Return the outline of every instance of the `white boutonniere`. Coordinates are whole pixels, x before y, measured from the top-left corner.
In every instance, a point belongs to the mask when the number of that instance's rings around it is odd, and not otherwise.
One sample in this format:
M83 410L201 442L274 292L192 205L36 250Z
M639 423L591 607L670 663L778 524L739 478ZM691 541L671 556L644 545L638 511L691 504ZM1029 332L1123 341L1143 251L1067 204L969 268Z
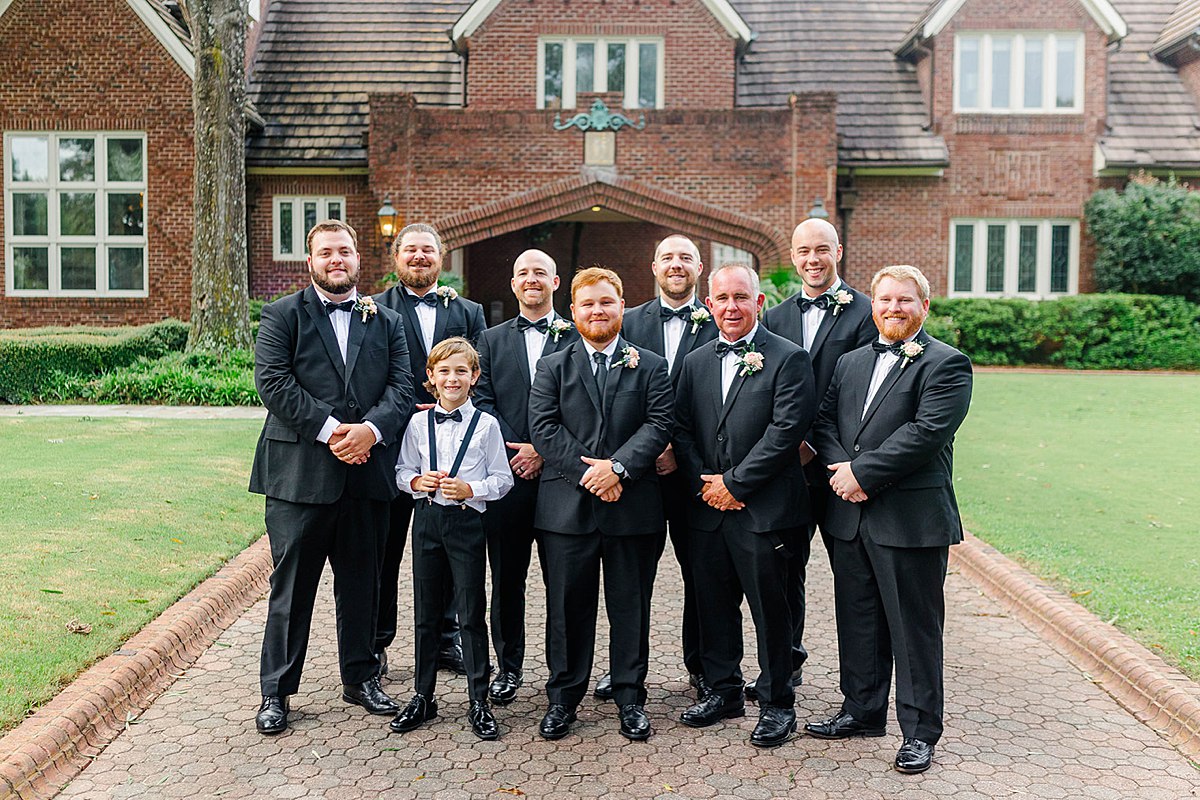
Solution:
M914 340L903 343L899 351L903 357L903 361L901 365L901 371L911 362L923 354L924 350L924 345Z
M613 363L611 368L623 367L630 369L634 369L638 366L640 359L640 354L634 347L627 345L621 349L622 357Z
M845 289L840 289L832 295L833 306L832 313L835 318L839 314L843 307L850 305L853 301L853 295Z
M699 307L691 313L690 318L692 325L690 334L695 335L703 324L711 320L711 314L707 308L703 307Z
M352 311L361 313L362 322L366 322L371 317L375 316L378 312L376 304L372 297L360 295L357 299Z
M458 293L452 286L439 286L436 290L436 294L441 300L444 308L448 308L450 301L458 299Z
M764 363L764 359L763 355L755 350L752 343L735 363L735 366L740 368L738 374L744 377L752 375L762 370Z
M555 318L550 323L548 327L548 333L556 344L562 335L566 332L572 329L572 324L568 321L562 318Z

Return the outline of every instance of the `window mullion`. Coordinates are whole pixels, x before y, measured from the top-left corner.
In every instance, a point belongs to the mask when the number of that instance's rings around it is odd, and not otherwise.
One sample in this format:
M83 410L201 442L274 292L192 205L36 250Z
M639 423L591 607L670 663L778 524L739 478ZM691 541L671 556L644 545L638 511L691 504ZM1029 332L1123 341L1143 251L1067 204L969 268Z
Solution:
M980 37L980 50L979 83L980 90L979 107L981 111L993 111L991 101L992 93L992 38L990 34L985 34Z
M608 91L607 83L608 75L608 41L600 37L595 41L593 76L593 91L597 93L603 93Z
M974 247L974 277L972 283L971 295L986 295L987 237L986 233L987 229L986 220L976 220L973 227Z
M1012 61L1010 67L1010 85L1009 110L1015 112L1024 110L1024 84L1025 62L1025 37L1019 34L1013 36L1011 45Z
M562 105L564 109L573 109L577 107L576 88L576 40L572 38L565 40L563 50L563 76Z
M624 108L638 108L638 100L640 77L640 49L638 40L631 39L626 42L626 53L624 99Z
M1018 269L1020 252L1019 233L1019 220L1011 220L1006 223L1006 245L1005 262L1002 295L1006 296L1018 294L1019 285L1018 278Z

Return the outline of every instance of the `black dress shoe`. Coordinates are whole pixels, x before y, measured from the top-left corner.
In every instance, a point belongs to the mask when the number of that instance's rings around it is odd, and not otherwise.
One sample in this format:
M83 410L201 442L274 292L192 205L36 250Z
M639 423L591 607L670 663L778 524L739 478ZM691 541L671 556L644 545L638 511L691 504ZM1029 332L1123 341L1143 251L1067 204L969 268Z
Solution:
M698 701L703 699L710 694L712 690L703 674L697 673L691 673L689 676L689 685L696 690L696 698Z
M512 702L516 697L517 691L523 684L522 673L503 671L490 684L488 692L489 699L495 704L503 706Z
M569 733L571 724L576 721L576 713L574 709L561 704L550 704L539 726L539 735L548 740L555 740L563 738Z
M854 737L881 737L885 735L885 725L869 725L858 720L845 711L840 711L829 719L813 723L808 723L803 727L806 733L811 736L823 739L842 739Z
M388 659L386 650L382 650L376 653L376 657L379 664L378 675L381 679L387 677L388 673Z
M696 704L682 712L680 719L687 726L697 728L710 726L724 719L744 717L745 709L744 699L739 695L736 699L727 701L718 694L710 692Z
M425 722L438 717L438 707L436 699L428 698L421 694L415 694L405 707L388 725L391 731L397 733L404 733L415 729Z
M757 703L759 699L757 689L757 678L746 684L744 690L746 698ZM790 683L793 689L803 684L803 673L802 668L798 668L792 672L790 679Z
M642 705L634 704L628 704L620 707L619 713L620 723L620 734L631 741L646 741L651 734L651 725Z
M915 738L905 738L898 752L894 763L895 769L899 772L907 774L916 774L924 772L930 768L934 751L934 745Z
M495 740L499 738L499 730L497 722L487 703L483 701L471 701L467 717L469 723L476 736L482 740Z
M393 715L400 709L399 704L382 690L379 677L376 676L361 684L353 685L343 685L343 698L346 702L364 707L370 713L376 715Z
M286 697L278 696L263 696L261 705L255 719L257 731L265 735L274 735L285 731L288 726L288 702Z
M789 708L765 707L760 710L760 719L750 737L751 744L758 747L773 747L781 745L788 741L795 732L796 722L794 709Z
M437 664L439 669L448 670L460 675L466 675L466 669L461 644L456 642L452 646L444 648L439 651Z
M597 682L594 691L594 697L605 700L611 700L613 696L611 673L605 673Z

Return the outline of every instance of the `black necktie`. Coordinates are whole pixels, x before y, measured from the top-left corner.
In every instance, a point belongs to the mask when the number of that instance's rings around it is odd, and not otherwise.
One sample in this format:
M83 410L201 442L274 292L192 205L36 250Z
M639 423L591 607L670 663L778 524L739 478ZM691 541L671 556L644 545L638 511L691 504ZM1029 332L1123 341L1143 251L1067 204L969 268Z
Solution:
M417 296L411 293L408 295L415 307L418 304L423 303L431 307L436 307L437 301L437 297L436 292L430 292L421 296Z
M440 424L450 420L457 422L461 422L462 420L461 410L457 409L449 413L444 413L436 411L434 413L436 423Z
M872 342L872 348L877 354L891 353L897 356L902 355L903 342L898 342L890 344L876 340Z
M603 410L603 404L607 379L608 367L608 357L602 352L594 352L592 358L596 365L595 378L599 391L599 395L601 399L601 406Z
M341 311L352 312L356 301L352 299L338 303L330 302L325 304L324 308L327 315L331 315L336 311Z
M547 333L549 325L549 318L547 317L541 319L536 322L532 322L523 316L517 317L517 325L518 331L523 332L530 328L534 329L539 333L543 334Z
M718 340L716 344L716 353L719 358L722 358L731 351L740 356L745 354L749 345L744 339L732 344L726 342L722 340Z
M822 310L826 310L832 305L832 297L827 294L822 294L815 298L811 299L802 296L796 300L802 313L807 312L812 306Z
M660 315L662 319L676 318L687 322L694 310L691 306L684 306L677 309L672 309L665 306L660 306Z

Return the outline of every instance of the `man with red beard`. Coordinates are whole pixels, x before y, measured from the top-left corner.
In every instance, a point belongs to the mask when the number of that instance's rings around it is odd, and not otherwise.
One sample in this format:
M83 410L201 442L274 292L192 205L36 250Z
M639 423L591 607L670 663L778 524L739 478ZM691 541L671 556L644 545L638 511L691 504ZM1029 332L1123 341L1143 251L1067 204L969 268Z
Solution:
M415 400L418 408L432 407L436 400L424 387L428 354L434 345L448 338L463 337L475 344L486 326L481 305L462 297L451 287L438 285L444 254L444 246L436 229L425 223L412 223L403 228L393 242L392 251L398 283L374 298L378 303L400 313L406 330ZM396 634L398 577L413 509L413 496L402 492L391 504L388 540L381 573L380 597L375 644L383 675L387 672L386 648L392 643ZM465 671L452 603L448 604L438 665L464 675ZM393 466L399 454L398 445L391 455Z
M538 362L529 402L530 442L544 460L534 520L546 552L547 614L548 708L538 731L546 740L566 737L586 690L593 663L600 571L603 564L613 698L620 710L620 733L631 741L648 739L652 730L644 709L649 650L649 613L659 545L665 525L655 466L672 433L672 389L665 359L650 352L640 352L620 336L624 306L621 280L613 271L594 266L578 272L572 282L572 314L581 339Z
M943 590L949 546L962 540L962 528L953 487L953 438L969 409L973 373L967 356L930 336L921 328L929 310L929 283L923 274L912 266L890 266L879 271L871 282L872 312L879 340L840 359L813 429L816 454L831 474L829 483L836 497L830 503L824 525L833 540L832 561L840 666L841 710L829 719L805 725L807 734L826 739L884 736L891 674L895 666L897 716L904 740L893 765L903 774L927 771L943 728Z

